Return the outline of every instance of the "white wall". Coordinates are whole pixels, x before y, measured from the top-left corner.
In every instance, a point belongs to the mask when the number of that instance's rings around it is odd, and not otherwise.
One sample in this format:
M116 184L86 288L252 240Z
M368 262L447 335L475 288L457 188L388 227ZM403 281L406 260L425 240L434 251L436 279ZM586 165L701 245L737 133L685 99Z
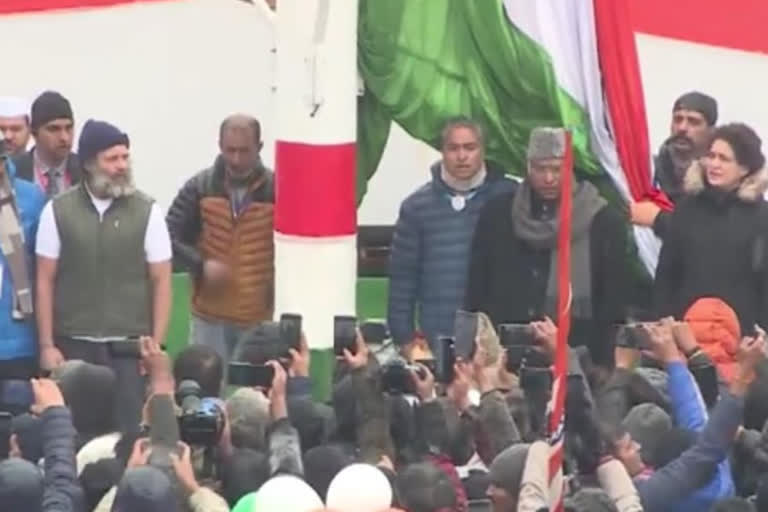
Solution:
M227 114L240 111L255 115L263 120L265 135L264 158L270 164L273 160L274 133L272 88L274 75L273 30L263 7L239 2L215 0L189 0L181 2L163 2L105 9L0 16L0 30L6 43L3 68L14 72L3 76L0 94L21 95L31 99L47 88L57 90L71 99L78 129L89 116L114 122L131 136L135 172L138 185L167 207L187 177L211 164L217 152L218 125Z
M15 71L1 81L0 94L33 97L44 89L57 89L71 99L79 126L90 116L112 121L128 132L132 139L136 176L140 186L167 207L185 178L211 163L215 155L218 124L229 112L244 111L262 120L265 143L263 154L266 163L272 166L274 157L275 120L273 83L275 74L273 14L262 5L219 0L185 0L176 2L140 4L110 9L4 16L0 16L0 30L9 51L4 53L5 69ZM639 34L637 40L646 98L652 149L656 150L667 135L671 105L680 93L697 88L719 99L722 122L738 120L752 124L768 141L768 103L764 84L768 84L768 55L749 53ZM369 191L359 211L360 224L394 223L401 200L429 178L428 168L440 155L394 125L379 170L369 184Z

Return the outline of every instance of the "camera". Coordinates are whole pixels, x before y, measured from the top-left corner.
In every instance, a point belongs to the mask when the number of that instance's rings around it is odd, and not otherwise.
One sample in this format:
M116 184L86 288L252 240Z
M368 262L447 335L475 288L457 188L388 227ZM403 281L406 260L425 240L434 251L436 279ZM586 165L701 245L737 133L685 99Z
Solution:
M179 427L181 440L190 445L209 447L213 447L219 442L225 423L225 417L224 412L219 405L217 399L208 397L202 397L202 392L198 383L192 380L183 380L178 386L176 393L176 401L182 411L179 420Z

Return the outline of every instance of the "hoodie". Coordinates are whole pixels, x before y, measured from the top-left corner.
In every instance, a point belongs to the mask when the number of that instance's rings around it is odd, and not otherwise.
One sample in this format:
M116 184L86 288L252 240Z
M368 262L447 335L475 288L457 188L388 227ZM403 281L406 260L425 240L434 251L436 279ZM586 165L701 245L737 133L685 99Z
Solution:
M393 235L390 264L390 286L388 312L388 324L394 341L399 345L411 341L416 325L416 311L418 310L419 323L430 344L434 344L438 336L452 334L455 311L463 306L470 254L475 227L481 211L489 199L514 191L517 183L504 176L504 171L490 162L486 163L487 175L482 184L467 192L460 193L450 188L441 177L441 163L437 162L431 168L432 180L418 189L402 202Z

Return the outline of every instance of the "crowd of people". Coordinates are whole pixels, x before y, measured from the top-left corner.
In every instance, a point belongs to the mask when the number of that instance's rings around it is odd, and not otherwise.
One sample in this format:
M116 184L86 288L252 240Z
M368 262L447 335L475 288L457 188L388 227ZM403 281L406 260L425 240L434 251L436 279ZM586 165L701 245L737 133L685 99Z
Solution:
M48 90L28 106L20 99L0 97L0 126L4 147L0 168L0 437L0 509L32 511L269 511L404 512L541 511L554 507L561 493L550 493L548 412L558 328L556 324L559 205L567 136L560 127L534 127L527 148L527 167L519 180L485 157L483 126L468 117L447 120L441 134L442 159L431 168L432 180L403 201L391 245L388 321L395 355L366 342L362 333L337 357L331 401L313 401L308 342L283 347L267 327L274 315L273 174L261 161L261 127L256 119L237 113L220 125L218 158L184 184L167 213L133 183L129 136L110 123L91 119L82 125L74 154L75 115L67 98ZM766 357L768 262L765 160L758 135L745 124L717 125L717 102L702 93L687 93L673 104L670 136L655 158L655 181L676 205L671 213L645 201L623 207L609 201L576 169L572 195L571 306L563 464L565 511L768 511L768 365ZM192 282L190 343L173 362L162 349L169 321L172 267L188 272ZM632 253L628 235L632 224L652 227L663 243L649 301L638 301L629 267ZM269 378L257 387L228 387L230 362L268 370ZM459 348L458 318L473 318L469 348L446 360L446 347Z

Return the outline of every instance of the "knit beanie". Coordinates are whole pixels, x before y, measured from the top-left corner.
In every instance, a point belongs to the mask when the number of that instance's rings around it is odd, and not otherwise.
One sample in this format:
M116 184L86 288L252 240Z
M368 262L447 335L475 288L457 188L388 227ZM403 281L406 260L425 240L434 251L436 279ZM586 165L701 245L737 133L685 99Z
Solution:
M527 153L528 161L558 158L563 158L565 151L565 130L562 128L538 127L531 131Z
M31 107L31 127L33 132L49 122L58 119L63 119L74 120L73 112L69 101L58 92L50 91L46 91L36 98Z
M42 501L44 488L43 475L36 465L22 459L15 458L4 460L0 465L0 502L3 510L14 511L37 512L42 510Z
M718 105L716 100L710 96L700 92L693 91L684 94L677 99L673 105L673 112L680 110L689 110L697 112L703 115L709 126L714 126L718 118Z
M722 140L728 143L734 153L735 158L737 162L748 170L750 174L756 172L764 167L765 163L765 157L761 150L762 140L753 129L747 125L742 123L731 123L717 128L712 135L712 140Z
M623 428L631 435L632 439L641 445L641 455L646 463L652 461L657 451L661 439L669 433L673 429L673 424L669 415L662 409L654 404L645 403L635 406L629 412L622 423Z
M11 424L11 433L16 435L16 439L24 459L36 464L43 457L42 436L42 420L37 416L28 413L13 417Z
M502 451L493 461L490 467L489 472L491 484L498 488L503 489L513 496L517 496L519 492L530 444L515 444Z
M128 136L116 127L106 122L89 119L83 127L79 138L78 151L81 161L86 162L97 156L97 154L112 147L119 145L130 147L130 142Z
M742 335L740 323L735 311L726 303L718 298L708 297L699 299L688 309L684 316L684 320L689 326L701 349L710 357L717 368L718 372L726 381L730 381L735 373L737 364L736 357Z

